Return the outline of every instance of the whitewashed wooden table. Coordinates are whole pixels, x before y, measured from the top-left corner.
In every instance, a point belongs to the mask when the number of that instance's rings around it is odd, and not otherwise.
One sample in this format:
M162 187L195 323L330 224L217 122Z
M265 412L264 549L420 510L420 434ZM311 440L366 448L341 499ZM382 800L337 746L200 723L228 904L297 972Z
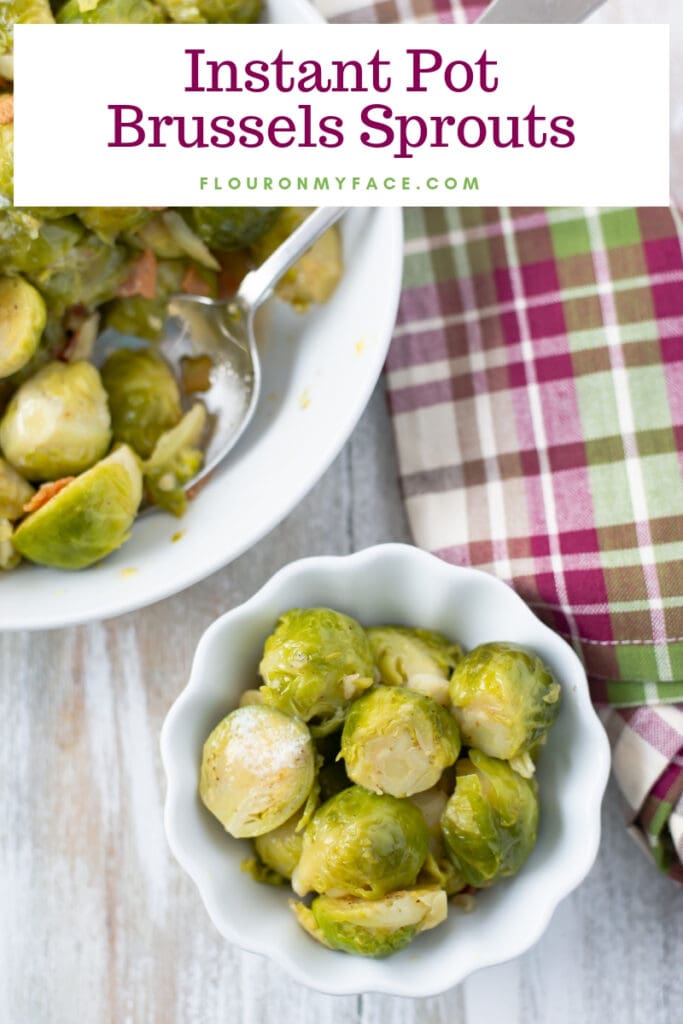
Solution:
M164 785L157 740L164 715L186 680L194 647L201 633L216 615L245 599L286 561L313 553L344 553L384 540L409 540L397 486L393 441L380 386L353 437L332 468L294 514L257 547L214 577L157 606L102 624L41 634L0 636L0 1024L350 1024L683 1024L683 893L656 872L624 832L619 797L611 788L604 809L604 835L599 860L585 884L559 908L545 936L533 950L509 965L484 971L441 998L419 1001L372 996L332 997L311 993L260 958L229 946L212 928L194 888L167 851L162 822Z

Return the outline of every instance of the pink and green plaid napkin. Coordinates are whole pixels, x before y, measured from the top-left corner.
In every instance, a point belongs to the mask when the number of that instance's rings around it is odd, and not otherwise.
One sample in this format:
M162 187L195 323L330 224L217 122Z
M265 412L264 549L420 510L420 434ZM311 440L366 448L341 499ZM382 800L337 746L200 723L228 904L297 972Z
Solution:
M489 570L512 585L542 619L567 639L584 660L593 694L612 744L614 772L631 811L631 830L665 872L683 883L683 227L674 210L406 209L405 277L398 324L387 364L387 386L398 449L402 486L415 543L450 561ZM487 4L478 0L322 0L321 9L331 20L361 22L414 20L464 23L476 19Z
M478 566L509 582L547 624L566 638L582 656L613 747L614 771L633 813L633 826L663 869L683 882L683 295L682 227L670 210L451 210L406 210L406 264L399 320L387 365L388 392L398 447L403 491L415 542L454 563Z

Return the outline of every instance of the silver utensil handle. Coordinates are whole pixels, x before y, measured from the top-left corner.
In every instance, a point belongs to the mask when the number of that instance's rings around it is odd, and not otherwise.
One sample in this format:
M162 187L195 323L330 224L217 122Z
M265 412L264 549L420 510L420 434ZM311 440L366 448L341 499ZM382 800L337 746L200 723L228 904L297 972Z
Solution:
M478 24L567 24L581 22L604 3L604 0L494 0L478 20Z
M235 299L238 304L242 304L247 308L255 309L271 294L275 286L283 275L327 229L331 227L348 209L343 207L328 207L316 209L256 270L250 272L244 277Z

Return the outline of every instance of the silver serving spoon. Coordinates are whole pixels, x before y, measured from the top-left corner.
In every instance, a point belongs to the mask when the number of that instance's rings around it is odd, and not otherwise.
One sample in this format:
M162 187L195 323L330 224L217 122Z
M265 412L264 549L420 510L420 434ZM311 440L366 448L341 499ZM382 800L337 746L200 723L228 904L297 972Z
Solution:
M173 367L179 369L183 358L207 355L211 361L209 388L200 396L214 422L202 469L187 485L188 490L195 487L219 465L244 433L255 412L261 387L261 369L254 331L255 312L271 294L280 278L347 209L342 207L317 208L260 266L245 276L234 298L228 301L190 295L175 296L169 303L169 315L158 347Z

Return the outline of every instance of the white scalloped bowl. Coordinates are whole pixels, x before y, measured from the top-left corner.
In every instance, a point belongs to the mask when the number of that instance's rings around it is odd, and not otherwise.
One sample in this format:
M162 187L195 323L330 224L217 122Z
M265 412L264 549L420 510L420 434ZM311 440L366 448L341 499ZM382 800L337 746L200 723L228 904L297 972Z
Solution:
M173 854L194 881L218 932L240 948L268 956L305 985L332 994L376 992L415 997L433 996L457 984L474 971L519 956L540 938L559 902L583 880L595 860L600 838L600 808L609 770L609 749L606 736L592 707L584 671L572 648L538 620L511 588L485 572L453 566L408 545L387 544L344 557L316 557L294 562L280 571L247 602L221 616L203 635L195 655L190 681L169 712L160 739L168 786L165 813L166 832ZM349 956L318 945L299 927L287 905L290 891L257 884L240 870L249 844L231 838L201 804L198 795L198 778L203 742L217 722L237 704L241 691L254 685L262 645L282 612L294 607L327 606L349 613L365 625L393 623L437 629L469 647L491 640L512 641L533 649L551 668L564 689L561 711L538 765L541 812L538 840L533 853L518 875L477 896L475 912L465 915L453 907L445 924L419 937L401 953L380 961Z

